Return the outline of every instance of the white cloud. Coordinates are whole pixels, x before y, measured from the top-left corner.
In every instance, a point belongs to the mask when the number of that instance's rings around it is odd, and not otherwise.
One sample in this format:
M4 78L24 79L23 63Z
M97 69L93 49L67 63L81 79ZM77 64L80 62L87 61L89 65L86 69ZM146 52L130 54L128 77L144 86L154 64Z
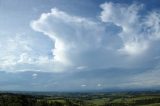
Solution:
M52 40L53 45L52 48L45 48L45 49L40 46L34 46L42 44L40 41L35 43L34 39L27 39L25 34L7 37L2 39L0 37L0 49L3 50L0 54L0 68L6 70L21 70L28 69L45 71L54 72L61 72L71 70L102 69L116 67L128 68L137 67L144 67L144 64L148 64L149 58L155 57L152 52L153 42L157 42L159 39L159 33L160 25L158 24L160 21L160 14L156 11L141 15L141 10L143 9L143 5L134 4L130 5L107 2L99 6L103 9L100 14L100 20L95 21L84 17L76 16L67 13L59 10L55 8L50 10L52 11L47 13L42 13L39 19L35 20L31 22L31 27L36 31L41 32ZM144 58L147 54L148 58ZM5 47L3 46L5 43Z
M101 5L101 7L103 10L100 17L103 22L111 22L118 26L122 27L122 32L118 34L121 38L123 42L123 46L120 50L119 48L120 51L125 53L126 54L132 55L136 55L144 51L147 47L146 43L143 43L143 37L141 40L141 36L143 36L139 30L142 29L140 25L141 25L140 20L140 16L138 15L139 11L139 10L143 7L135 4L129 5L122 4L124 5L119 4L115 4L110 2L111 3L105 3Z
M99 87L103 86L101 84L97 84L98 88Z
M103 22L112 22L117 25L120 26L122 26L126 28L127 31L128 27L132 27L130 25L136 24L134 23L140 20L138 20L139 18L138 14L139 10L144 6L142 5L133 4L131 5L114 3L110 2L109 3L107 2L99 6L104 10L101 13L100 17Z
M151 13L141 16L141 10L143 9L143 5L134 4L130 5L124 4L116 4L109 2L110 3L105 3L100 6L103 9L100 15L101 21L94 21L89 19L68 14L67 13L54 8L48 13L43 13L38 20L32 21L31 26L35 31L42 32L55 42L53 50L54 60L54 64L59 63L59 65L64 65L68 67L75 67L78 69L81 69L81 67L76 67L77 66L81 66L81 64L88 67L93 69L96 68L122 67L133 67L137 65L141 67L140 64L146 64L139 60L140 55L142 57L147 54L146 52L150 49L150 45L154 42L153 38L156 38L157 33L159 26L155 23L160 20L157 12L151 14ZM121 27L122 31L116 33L117 29L109 29L115 31L115 35L111 36L109 32L106 32L106 29L112 26L108 27L107 28L105 24L109 24L109 22L113 23L117 27ZM154 18L156 22L151 22ZM156 27L150 28L151 25ZM119 61L123 59L123 62ZM140 62L134 62L138 60Z
M99 29L96 22L91 21L81 17L73 16L70 15L62 11L60 11L57 9L53 9L52 8L51 13L43 13L40 18L40 19L37 20L32 22L31 25L34 30L42 32L46 35L48 35L55 43L55 47L53 50L54 60L59 62L63 64L72 64L72 63L69 58L68 60L67 53L68 52L72 52L69 50L73 50L72 51L77 49L79 51L82 49L86 49L92 46L89 44L88 44L89 42L94 44L94 42L98 42L96 38L95 40L93 37L97 38L99 36L93 33L94 32ZM88 33L90 34L87 34Z
M75 69L82 70L87 69L87 66L79 66Z
M160 12L158 11L152 11L152 13L151 11L144 22L144 24L147 30L146 29L147 34L146 32L147 36L151 37L149 38L155 40L160 39L160 23L159 25L160 21Z
M145 51L148 47L148 42L144 41L139 42L135 41L132 42L131 40L131 42L127 42L123 45L125 46L117 51L121 52L122 54L125 53L123 54L127 53L127 55L138 55L144 52L145 52Z
M33 38L32 39L28 39L25 35L18 34L14 36L3 36L3 40L1 37L0 39L0 43L2 46L0 48L2 51L0 53L0 69L3 71L13 72L30 71L35 71L40 70L43 66L43 70L40 71L50 71L50 69L48 69L48 67L46 67L44 69L44 65L49 64L47 63L53 64L53 58L48 56L47 54L44 54L37 50L40 49L38 48L32 47L36 45ZM49 67L50 68L53 68L54 66L53 67ZM36 50L34 50L35 48Z
M38 74L34 73L32 75L33 79L36 79L38 76Z
M141 14L141 10L143 9L143 5L135 4L130 5L120 4L116 4L109 2L111 3L105 3L101 5L101 7L103 10L100 17L103 22L111 22L118 26L122 27L122 32L118 34L121 38L123 42L123 47L118 50L118 51L123 52L125 53L123 54L134 55L132 56L142 54L149 48L149 43L152 42L153 38L157 40L157 36L159 36L159 33L160 25L158 24L160 20L160 15L159 13L155 11L148 14L142 15Z
M70 15L62 11L60 11L57 9L53 9L52 8L51 13L43 13L39 19L32 22L31 25L34 30L42 32L46 35L50 37L55 43L55 48L53 48L54 61L63 64L70 66L78 65L80 65L76 63L83 62L84 57L80 58L82 54L93 49L93 48L97 49L96 48L101 45L99 43L101 38L99 34L103 33L103 27L99 26L98 27L98 23L84 18Z
M81 87L86 87L88 85L82 84Z
M21 63L25 63L30 64L34 62L30 56L26 53L22 53L20 56L20 59L16 62Z
M20 38L22 37L18 35L14 36L16 37L11 37L9 36L3 37L3 39L0 38L0 39L2 46L0 48L2 50L0 54L0 61L1 63L0 68L9 68L7 67L11 68L17 64L19 62L17 61L22 62L22 59L24 63L24 59L27 60L27 56L22 53L25 52L32 51L28 44L29 43L24 40Z

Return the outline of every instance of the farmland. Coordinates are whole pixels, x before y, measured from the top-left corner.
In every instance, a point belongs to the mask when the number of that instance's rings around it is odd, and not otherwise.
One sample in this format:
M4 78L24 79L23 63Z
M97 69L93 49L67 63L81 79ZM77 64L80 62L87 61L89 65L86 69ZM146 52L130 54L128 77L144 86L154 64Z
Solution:
M82 93L78 92L72 93L53 93L45 92L47 93L35 92L17 92L11 93L7 92L3 93L0 94L0 106L160 106L160 92L157 91L157 92L115 92L106 93L102 92L98 93Z

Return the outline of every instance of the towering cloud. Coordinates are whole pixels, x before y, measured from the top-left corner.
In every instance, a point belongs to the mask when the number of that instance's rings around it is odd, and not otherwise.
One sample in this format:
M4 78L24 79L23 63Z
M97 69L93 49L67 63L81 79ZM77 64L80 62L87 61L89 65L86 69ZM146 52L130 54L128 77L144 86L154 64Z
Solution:
M72 15L74 14L69 14L56 8L51 9L51 11L47 13L42 13L39 19L31 21L31 26L35 31L42 32L46 36L52 41L52 48L41 48L41 46L32 46L39 42L34 42L34 39L24 39L23 37L17 36L11 39L7 36L6 40L0 38L1 42L7 42L7 45L13 45L7 47L4 51L0 53L1 57L1 63L0 68L6 70L15 70L19 71L32 70L44 71L55 72L59 72L77 70L82 71L82 70L105 69L116 67L133 69L134 68L155 67L155 66L159 60L154 58L159 57L159 48L157 45L159 44L160 26L159 24L160 20L160 13L156 11L152 11L148 12L142 14L143 10L143 5L135 4L130 5L126 4L122 4L107 2L99 6L103 10L99 14L99 19L94 20L83 17ZM0 46L1 50L4 46Z
M160 70L159 66L160 62L160 12L156 10L147 10L143 4L134 3L128 4L106 2L98 6L101 10L97 9L97 13L93 13L99 15L94 17L89 14L88 17L82 17L81 10L75 10L80 12L75 15L68 9L64 10L62 7L55 3L54 7L50 10L47 9L51 7L41 7L36 4L37 11L32 13L32 17L29 17L28 13L26 13L28 17L27 25L29 32L13 35L9 35L0 33L0 70L5 72L0 72L0 83L5 85L6 87L11 88L8 79L13 84L13 88L21 88L21 84L24 89L31 86L35 89L39 88L52 90L53 88L58 90L71 89L71 85L73 90L77 88L80 89L90 89L94 88L98 89L105 88L121 87L125 88L159 86L159 74ZM76 2L89 8L87 3L82 4L77 0ZM32 20L34 16L38 15L41 14L38 19ZM11 29L7 29L11 34L13 29L14 24L13 24ZM22 24L24 20L21 20L18 24ZM97 2L94 1L94 9ZM41 13L41 11L48 11L49 12ZM71 10L77 7L72 6ZM7 72L16 72L14 73L5 73ZM90 12L89 10L83 14ZM21 15L18 11L17 15ZM26 26L22 29L26 30ZM44 88L40 87L44 84ZM44 4L48 3L46 0ZM56 5L59 8L55 8ZM30 11L27 8L26 11Z
M92 68L98 68L121 67L127 67L134 66L139 67L139 65L135 63L141 58L150 62L150 54L145 53L152 48L149 47L152 46L152 42L159 40L158 36L159 32L159 25L155 24L160 20L158 12L154 12L148 13L144 15L140 15L143 9L143 5L134 4L130 5L124 4L115 4L110 2L106 2L100 6L102 10L99 21L95 21L82 17L71 15L57 9L56 8L52 9L50 13L43 13L39 19L32 22L31 25L33 29L37 31L42 32L46 35L53 40L55 47L53 50L54 60L62 64L68 65L72 67L76 67L85 66ZM143 63L149 64L141 60L141 64L143 68ZM149 56L147 59L145 59L145 55Z

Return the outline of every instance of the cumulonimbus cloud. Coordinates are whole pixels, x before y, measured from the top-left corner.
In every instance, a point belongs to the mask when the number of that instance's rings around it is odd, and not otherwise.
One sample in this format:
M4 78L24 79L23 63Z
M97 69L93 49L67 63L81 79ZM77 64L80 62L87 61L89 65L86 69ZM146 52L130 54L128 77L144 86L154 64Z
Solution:
M71 70L82 70L106 68L117 67L127 68L138 67L143 67L151 62L155 64L154 58L159 56L158 53L159 50L154 48L158 44L160 32L160 25L158 24L160 21L160 13L156 11L151 11L142 15L143 5L135 4L127 5L129 4L122 4L107 2L99 6L102 10L99 16L100 18L95 21L84 17L72 15L60 10L56 8L51 9L51 11L47 13L42 13L39 19L31 21L31 27L36 31L41 32L45 35L49 37L53 42L53 48L48 51L52 51L51 56L48 56L47 53L36 56L35 54L38 54L34 48L32 48L30 43L24 39L18 38L19 40L11 47L15 47L16 49L9 47L6 50L12 51L10 55L5 53L9 51L5 51L0 53L3 58L0 59L1 63L0 68L5 69L12 68L15 70L24 70L25 67L30 67L30 69L37 70L56 72L66 71ZM13 38L10 42L14 42ZM17 55L17 49L19 53Z
M159 40L158 35L159 37L159 25L155 24L160 21L159 13L155 12L151 12L146 14L142 16L140 12L143 8L143 5L134 4L130 5L124 4L115 4L110 2L106 2L100 6L102 8L102 12L100 14L100 21L93 21L89 19L82 17L71 15L59 10L55 8L50 11L52 12L47 13L43 13L38 20L34 20L31 24L31 27L35 30L43 33L51 38L55 42L53 50L54 60L59 62L63 64L67 64L75 67L84 66L97 68L120 67L125 67L127 62L128 66L136 64L137 58L141 57L146 54L145 52L150 49L150 44L155 40ZM110 35L110 32L105 30L108 29L111 31L115 31L114 35ZM122 30L118 32L116 28L120 27ZM123 59L123 62L118 60ZM112 27L114 24L115 28Z

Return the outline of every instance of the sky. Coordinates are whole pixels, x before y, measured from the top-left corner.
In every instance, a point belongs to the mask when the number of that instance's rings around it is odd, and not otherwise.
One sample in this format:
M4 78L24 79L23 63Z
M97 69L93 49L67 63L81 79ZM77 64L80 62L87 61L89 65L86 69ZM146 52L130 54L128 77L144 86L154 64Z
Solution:
M0 0L0 90L23 91L73 91L108 90L114 89L117 90L150 89L160 89L160 34L160 4L159 0L81 0Z

